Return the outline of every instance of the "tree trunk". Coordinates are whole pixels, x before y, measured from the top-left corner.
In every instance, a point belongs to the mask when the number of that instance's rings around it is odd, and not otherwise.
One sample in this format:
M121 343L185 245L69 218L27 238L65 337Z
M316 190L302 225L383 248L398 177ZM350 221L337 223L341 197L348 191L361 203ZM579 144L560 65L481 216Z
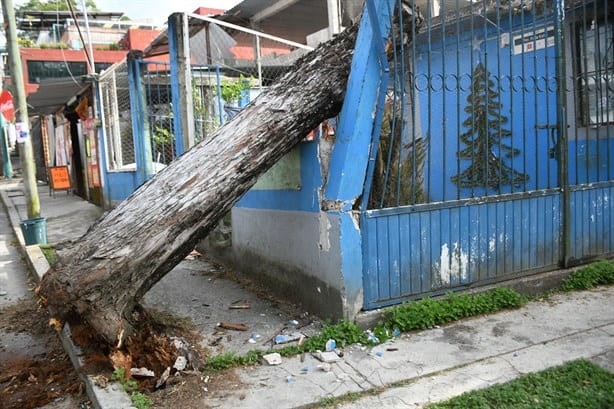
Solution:
M143 185L117 207L98 221L42 279L37 293L54 318L62 322L75 313L108 342L119 345L132 330L131 319L132 312L144 294L187 255L199 240L203 239L241 196L254 185L258 177L273 165L323 120L336 115L340 110L344 97L358 27L355 25L299 60L290 71L208 139L195 146Z

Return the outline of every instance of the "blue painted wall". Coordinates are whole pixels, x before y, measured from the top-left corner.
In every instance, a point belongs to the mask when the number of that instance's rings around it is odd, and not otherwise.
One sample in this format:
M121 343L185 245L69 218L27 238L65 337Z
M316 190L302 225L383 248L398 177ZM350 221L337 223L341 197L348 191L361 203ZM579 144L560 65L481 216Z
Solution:
M322 178L320 170L320 164L318 156L318 141L302 142L298 147L300 154L300 162L299 169L295 170L300 173L300 189L286 189L250 190L237 202L236 207L244 208L278 210L288 210L310 212L319 212L320 208L320 200L318 196L318 190L322 185Z
M427 158L425 172L429 201L433 202L488 195L557 187L557 164L554 158L548 159L548 149L552 147L549 131L538 126L556 124L556 91L554 55L554 46L515 54L512 45L514 36L525 35L554 25L551 20L529 21L524 17L514 19L513 23L504 20L500 28L476 19L473 25L466 23L460 28L460 35L448 35L444 41L431 35L430 39L425 35L416 39L417 49L415 84L420 104L419 113L423 134L418 136L428 137L430 154ZM502 143L520 150L520 154L512 158L503 158L504 162L518 171L529 175L528 181L520 186L503 185L500 191L480 188L461 188L459 193L456 184L451 181L451 177L461 172L469 166L470 162L464 159L458 161L457 152L467 147L457 137L468 129L462 124L469 116L465 109L471 88L471 74L478 62L482 63L491 74L490 79L499 91L499 101L502 105L500 115L507 117L507 123L502 124L502 128L512 132L512 137L502 138ZM505 44L500 36L503 32L511 39ZM437 34L437 27L432 30Z
M363 192L370 152L374 120L372 115L380 96L379 87L382 81L382 68L377 58L383 51L383 46L389 29L391 0L374 1L378 12L373 20L366 10L361 21L345 101L339 119L334 147L331 155L327 184L323 186L317 142L309 142L300 144L300 160L301 188L297 190L288 189L274 190L250 190L237 204L233 216L233 225L241 223L241 227L233 230L233 252L240 257L254 257L254 247L258 246L263 265L285 263L289 272L300 266L287 264L288 254L276 254L276 249L287 248L287 242L305 242L304 234L312 234L307 240L317 246L303 245L293 251L300 252L295 259L302 260L311 257L304 252L313 252L313 256L320 260L318 264L320 271L299 268L301 274L294 274L298 285L306 280L301 275L316 276L328 289L320 288L320 308L325 315L329 304L336 313L352 319L363 306L362 242L358 215L354 210ZM301 231L287 230L284 226L276 225L276 220L289 218L293 213L296 220L311 220L319 225L315 231L307 229ZM258 231L247 229L246 223L260 226L259 230L275 229L276 233L265 232L259 235ZM375 37L373 25L377 21L381 38ZM263 217L270 221L270 225L262 226ZM305 297L310 297L310 287L304 290ZM250 215L262 219L250 221ZM334 306L342 305L341 311ZM274 217L275 212L279 213L279 218ZM279 231L285 232L281 239ZM319 197L323 189L323 200ZM270 242L262 241L271 238Z

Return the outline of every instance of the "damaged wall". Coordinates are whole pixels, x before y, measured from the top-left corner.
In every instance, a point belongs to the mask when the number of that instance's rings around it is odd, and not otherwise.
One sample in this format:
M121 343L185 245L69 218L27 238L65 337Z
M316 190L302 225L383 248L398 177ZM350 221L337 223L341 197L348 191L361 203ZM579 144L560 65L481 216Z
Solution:
M299 302L309 311L324 317L338 317L344 315L343 298L343 285L340 256L340 227L337 219L320 210L322 182L322 163L328 163L330 154L330 143L319 139L302 143L295 152L289 154L288 159L294 156L299 162L285 165L285 179L280 179L279 172L273 169L259 181L259 185L269 187L252 189L233 208L231 216L231 247L225 247L229 242L225 236L223 241L209 238L207 253L253 277L276 293L294 302ZM300 185L289 188L285 180L294 180L298 177ZM320 144L326 145L321 150Z
M376 115L376 102L385 90L384 76L374 43L383 45L389 29L390 16L384 10L372 19L366 11L361 20L344 104L339 119L333 147L324 140L319 143L305 142L300 145L300 173L301 183L299 189L251 190L237 203L232 212L232 247L223 249L213 248L207 252L234 264L238 269L251 274L294 302L299 302L316 314L326 317L353 319L363 306L363 256L359 206L364 189L374 129L378 129L382 119ZM377 23L380 27L374 31L372 23Z

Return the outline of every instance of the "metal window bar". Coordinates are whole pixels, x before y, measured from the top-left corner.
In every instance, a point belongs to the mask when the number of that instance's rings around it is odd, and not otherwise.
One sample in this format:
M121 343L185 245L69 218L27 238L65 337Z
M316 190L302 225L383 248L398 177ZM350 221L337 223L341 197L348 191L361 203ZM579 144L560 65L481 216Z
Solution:
M389 39L389 59L393 67L379 146L378 161L384 165L374 167L368 208L373 209L457 200L476 199L557 189L561 186L559 170L561 165L560 149L570 149L572 160L569 168L562 171L576 184L611 181L614 167L613 137L614 121L614 52L611 7L605 0L568 2L563 26L568 78L560 78L555 61L555 2L524 0L519 3L502 0L471 2L456 0L443 1L437 10L430 1L419 3L407 0L396 3L408 5L415 11L411 18L405 17L399 25L399 6L395 12L392 24L404 31L405 37L392 30ZM576 119L564 130L572 136L567 146L560 146L561 134L558 90L561 86L568 102L568 117ZM581 84L595 83L592 95ZM594 26L591 37L584 35Z
M145 91L145 97L146 105L145 109L148 122L153 163L152 170L156 173L176 158L175 143L175 136L173 130L173 117L170 78L170 64L166 62L148 61L141 61L141 77Z

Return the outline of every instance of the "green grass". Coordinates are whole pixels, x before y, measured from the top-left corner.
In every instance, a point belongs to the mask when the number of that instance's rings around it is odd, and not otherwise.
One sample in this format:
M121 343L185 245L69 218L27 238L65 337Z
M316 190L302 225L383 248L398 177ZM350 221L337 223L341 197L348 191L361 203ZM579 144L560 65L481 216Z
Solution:
M353 322L343 320L335 324L327 323L320 333L305 340L301 346L293 345L274 350L286 357L293 356L302 353L325 349L326 342L330 339L334 339L338 347L344 347L353 344L374 345L386 341L401 333L426 329L446 324L465 318L494 313L506 309L519 309L529 301L527 297L510 288L501 287L473 295L450 293L443 297L435 299L427 297L417 301L412 301L387 309L379 323L368 332ZM585 290L600 285L614 284L614 263L607 261L601 261L579 269L566 278L560 291ZM237 366L250 365L257 363L265 352L253 349L244 356L228 353L210 358L205 366L205 371L217 371ZM553 292L547 292L545 296L549 296Z
M49 265L52 266L57 262L58 258L56 250L51 246L47 245L39 245L39 247L43 253Z
M429 405L428 409L525 409L601 409L614 408L614 375L594 364L585 360L576 360L561 366L551 368L541 372L527 375L507 383L467 393L443 402Z
M584 290L592 288L599 285L603 285L614 284L614 263L607 261L600 261L577 270L564 280L562 287L562 291Z
M527 302L527 298L513 290L506 288L499 288L475 295L461 295L449 294L445 297L438 299L425 298L418 301L412 301L396 307L391 308L382 321L370 332L365 331L355 323L343 320L335 324L326 324L320 333L305 340L301 346L294 345L274 350L284 357L292 356L305 352L312 352L325 349L326 343L329 339L334 339L338 347L343 347L353 344L374 345L385 341L403 332L428 328L437 325L441 325L462 318L489 313L508 308L519 308ZM243 356L238 356L232 352L210 358L204 368L209 371L215 371L237 366L254 364L264 355L263 351L252 350Z
M125 369L121 368L114 371L111 379L120 383L124 391L129 394L131 400L133 405L137 409L149 409L153 405L153 401L148 397L138 390L138 385L136 381L127 377Z

